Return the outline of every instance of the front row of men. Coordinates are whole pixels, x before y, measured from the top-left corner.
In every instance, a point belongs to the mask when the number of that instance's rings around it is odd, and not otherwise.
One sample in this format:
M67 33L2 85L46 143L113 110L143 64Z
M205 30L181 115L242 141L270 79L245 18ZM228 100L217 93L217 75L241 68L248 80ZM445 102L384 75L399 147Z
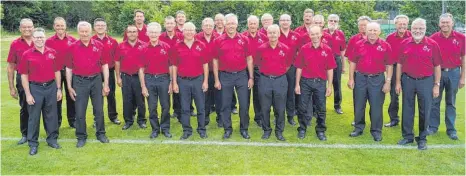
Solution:
M307 29L310 41L296 51L278 40L281 34L279 25L269 25L266 31L268 40L253 51L249 48L247 36L237 33L238 20L235 15L229 13L226 17L226 33L215 39L196 36L196 29L193 23L185 23L183 27L183 40L170 47L167 43L160 41L161 27L158 23L150 23L147 28L148 44L138 40L138 28L132 24L126 28L127 40L120 44L114 53L117 84L122 87L125 124L124 129L131 127L133 123L133 111L136 105L144 107L144 99L136 92L141 92L148 101L152 132L149 138L155 138L161 133L170 139L169 93L179 93L181 105L181 122L183 129L182 139L188 139L192 134L192 128L190 123L191 103L193 99L197 110L197 131L201 138L207 138L206 127L208 116L206 109L206 91L213 88L218 89L221 96L220 110L224 129L224 140L232 136L231 110L230 102L235 89L239 100L240 133L243 138L249 139L248 128L249 124L248 105L250 90L257 83L263 134L262 139L267 139L271 136L270 111L274 107L275 119L275 135L278 140L284 141L283 133L285 124L285 115L288 86L287 73L291 66L296 67L295 92L298 96L298 138L304 138L310 119L307 114L314 105L317 118L316 135L321 141L326 141L326 98L332 94L333 71L337 66L332 49L322 41L323 32L321 26L314 25ZM348 48L347 53L350 62L348 87L353 90L355 121L354 130L349 136L354 137L362 135L365 125L365 104L370 101L371 133L375 141L382 141L382 111L385 94L390 92L393 66L397 62L396 83L396 94L403 92L403 118L402 125L403 139L398 143L402 145L414 142L413 126L414 116L414 97L418 95L419 107L419 135L416 139L419 149L426 149L427 123L433 99L439 95L440 69L441 58L439 46L435 41L425 36L426 22L422 19L415 19L412 24L412 36L403 41L398 51L392 51L390 44L380 39L380 25L373 22L366 25L365 36ZM57 142L58 132L57 103L62 97L61 76L60 71L64 64L66 68L66 85L70 98L75 102L77 147L84 147L87 137L85 116L89 98L91 99L96 125L96 138L103 143L109 143L105 133L102 97L109 95L109 66L112 56L106 50L110 49L91 37L91 23L81 22L77 25L79 40L71 44L64 63L56 62L57 52L45 46L45 31L39 27L32 32L33 47L25 51L18 65L30 117L27 135L31 156L37 153L40 113L43 113L48 145L54 148L60 148ZM156 108L159 100L162 108L161 120L159 121ZM140 127L145 128L144 113L137 119ZM258 74L255 74L254 65L258 66Z

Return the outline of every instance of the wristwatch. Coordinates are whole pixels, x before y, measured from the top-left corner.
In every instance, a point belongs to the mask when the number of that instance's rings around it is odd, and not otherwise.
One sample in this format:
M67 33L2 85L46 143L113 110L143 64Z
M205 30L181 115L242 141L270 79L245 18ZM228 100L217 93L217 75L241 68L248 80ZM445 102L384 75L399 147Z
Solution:
M440 86L440 82L436 82L438 83L434 83L434 85L439 86Z

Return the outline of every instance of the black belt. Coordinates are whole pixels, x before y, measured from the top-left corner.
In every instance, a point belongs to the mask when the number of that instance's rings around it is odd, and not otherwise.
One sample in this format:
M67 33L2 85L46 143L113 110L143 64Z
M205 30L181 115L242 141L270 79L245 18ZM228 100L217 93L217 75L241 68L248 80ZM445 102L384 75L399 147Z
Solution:
M96 74L94 75L88 76L74 75L77 77L83 79L89 79L87 80L93 79L101 74Z
M187 80L193 80L199 78L201 75L194 77L186 77L178 76L179 78Z
M160 77L164 77L170 75L168 73L162 74L157 74L159 75L153 74L145 73L146 76L157 78Z
M44 87L48 86L53 83L55 82L54 78L53 80L51 80L47 82L42 82L44 83L40 82L29 81L30 84L36 85Z
M240 70L242 71L233 72L221 71L219 72L230 74L235 74L240 73L246 70Z
M323 79L319 78L308 78L302 77L302 80L316 82L325 81Z
M138 76L138 73L134 74L127 74L122 72L121 75L135 77L133 76Z
M267 78L272 79L276 79L280 78L285 75L285 74L278 76L268 75L262 74L264 73L260 73L261 75Z
M430 77L432 76L427 76L418 78L412 77L405 73L403 74L405 75L409 78L415 80L423 80Z
M458 68L459 67L454 67L456 68L442 68L441 71L446 71L446 72L454 70Z
M374 74L365 74L360 72L356 72L366 77L376 77L381 75L384 74L383 72Z

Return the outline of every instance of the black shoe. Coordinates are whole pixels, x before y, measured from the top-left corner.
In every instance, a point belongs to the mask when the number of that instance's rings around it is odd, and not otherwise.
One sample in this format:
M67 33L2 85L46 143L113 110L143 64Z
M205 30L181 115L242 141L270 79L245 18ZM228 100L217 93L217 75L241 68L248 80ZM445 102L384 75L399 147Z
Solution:
M223 123L217 123L217 127L219 128L223 128Z
M425 140L422 140L417 142L418 146L418 150L426 150L427 149L427 145Z
M391 121L383 126L387 127L393 127L398 125L398 121Z
M335 109L335 112L338 114L343 114L343 112L341 108L337 108L339 109Z
M319 132L318 131L317 136L320 141L326 141L327 140L326 136L324 132Z
M297 135L299 139L304 139L305 137L306 132L304 131L298 131L298 135Z
M233 114L238 114L238 109L237 108L233 108L232 111Z
M429 129L427 131L427 135L433 135L437 133L437 130L433 130Z
M19 145L23 144L27 142L27 138L23 136L18 142L17 144Z
M448 134L448 137L453 140L458 140L458 136L456 134L452 133L453 134Z
M285 141L285 139L282 134L283 133L276 133L275 135L277 139L281 141Z
M73 122L69 124L71 128L76 128L76 126L75 122Z
M119 125L122 123L116 118L110 121L114 124Z
M242 137L245 139L250 139L250 137L247 131L243 131L241 132L240 132Z
M49 146L52 148L59 149L62 147L60 145L56 143L57 144L52 144L48 143L48 147Z
M168 138L172 138L172 136L170 132L168 131L164 131L162 132L165 137Z
M173 113L171 116L171 118L175 118L179 116L178 115L177 113Z
M255 121L258 127L262 127L262 121L260 120L256 120L258 121Z
M29 155L36 155L38 151L38 148L36 147L30 147Z
M262 139L269 139L271 132L264 132L264 133L261 138Z
M85 145L86 141L85 139L81 140L78 140L76 147L79 148L83 147Z
M192 134L187 133L183 133L183 134L180 138L180 140L184 140L188 139L191 135Z
M349 136L352 137L356 137L361 135L364 133L361 131L355 131L351 132Z
M146 124L142 123L138 125L140 126L139 127L142 129L143 129L147 128Z
M414 140L410 139L403 139L401 140L396 144L401 145L406 145L414 142Z
M125 124L122 128L122 130L126 130L130 128L132 125L133 124Z
M377 142L382 141L382 137L381 134L375 133L377 134L373 134L373 137L374 141L375 141Z
M193 117L198 116L196 115L198 114L193 111L191 111L191 116Z
M230 131L225 131L224 134L223 139L229 139L231 136L232 132Z
M207 132L199 132L200 138L205 139L208 137L206 133Z
M157 131L152 131L151 135L150 136L151 139L157 138L159 134L159 132Z
M210 123L210 121L205 121L205 126L209 125Z
M107 136L103 134L99 136L98 135L97 140L98 140L102 143L109 143L109 141L107 137L105 137Z
M293 118L294 117L289 117L288 119L288 123L293 126L297 125L296 124Z

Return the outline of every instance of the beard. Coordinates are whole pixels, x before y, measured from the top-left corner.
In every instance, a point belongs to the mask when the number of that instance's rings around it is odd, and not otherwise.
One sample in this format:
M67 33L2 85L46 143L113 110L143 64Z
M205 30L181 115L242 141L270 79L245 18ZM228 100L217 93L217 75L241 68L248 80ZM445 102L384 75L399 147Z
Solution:
M420 40L424 38L425 34L418 35L414 34L411 36L416 40Z

